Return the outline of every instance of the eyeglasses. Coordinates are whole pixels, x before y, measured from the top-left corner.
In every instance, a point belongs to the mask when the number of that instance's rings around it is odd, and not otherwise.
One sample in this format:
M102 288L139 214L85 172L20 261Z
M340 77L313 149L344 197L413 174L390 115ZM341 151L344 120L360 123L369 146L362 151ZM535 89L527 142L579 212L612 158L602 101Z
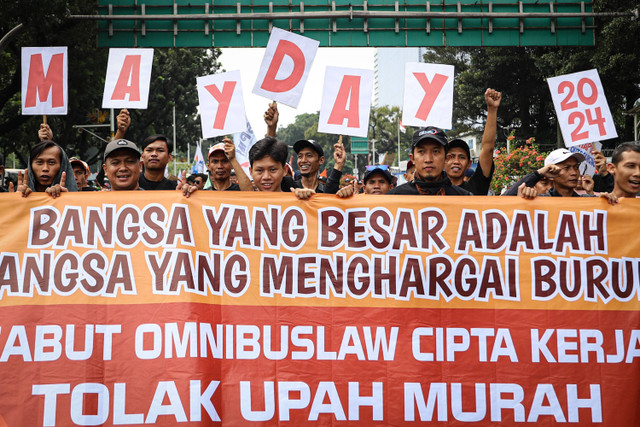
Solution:
M367 171L372 171L377 169L385 171L389 169L389 165L367 165L366 168Z

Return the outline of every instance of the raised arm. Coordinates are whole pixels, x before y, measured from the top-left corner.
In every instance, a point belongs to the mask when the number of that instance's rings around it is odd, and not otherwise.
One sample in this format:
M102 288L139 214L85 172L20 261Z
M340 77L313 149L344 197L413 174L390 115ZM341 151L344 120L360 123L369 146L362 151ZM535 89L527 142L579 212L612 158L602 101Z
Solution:
M273 101L269 106L267 110L264 114L264 120L267 125L267 132L265 136L276 137L277 124L279 118L279 114L276 101Z
M238 180L238 185L242 191L253 191L253 185L250 179L246 174L244 170L237 160L235 153L235 145L230 138L225 138L223 141L225 145L225 153L235 171L236 176Z
M121 109L120 112L116 118L117 126L117 130L114 139L124 139L126 132L130 126L131 122L130 114L127 109Z
M497 128L497 111L501 101L501 92L488 88L485 92L485 98L488 113L483 135L481 150L479 158L479 163L485 177L489 177L491 172L493 161L493 155L495 147Z

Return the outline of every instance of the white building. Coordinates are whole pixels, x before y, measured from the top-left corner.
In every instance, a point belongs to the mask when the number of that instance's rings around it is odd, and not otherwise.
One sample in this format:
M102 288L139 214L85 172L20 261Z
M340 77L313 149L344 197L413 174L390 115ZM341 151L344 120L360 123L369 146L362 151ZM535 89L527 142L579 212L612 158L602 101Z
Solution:
M405 64L413 62L423 62L423 56L426 50L425 48L406 48L395 47L391 48L377 48L374 57L374 71L375 75L374 92L374 106L385 106L383 105L396 106L402 108L403 102L404 78Z

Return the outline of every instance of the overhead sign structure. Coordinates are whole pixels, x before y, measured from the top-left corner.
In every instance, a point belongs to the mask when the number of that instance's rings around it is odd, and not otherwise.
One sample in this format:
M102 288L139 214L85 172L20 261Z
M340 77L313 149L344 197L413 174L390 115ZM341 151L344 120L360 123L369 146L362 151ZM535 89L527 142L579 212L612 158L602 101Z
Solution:
M351 154L356 155L361 154L365 155L369 153L369 140L365 137L351 137Z
M561 129L565 145L569 147L596 141L600 141L617 137L615 126L597 70L591 70L554 77L547 80L551 93L556 113Z
M147 109L151 76L154 49L110 49L104 90L102 108L124 108Z
M293 108L297 108L319 44L316 40L311 39L274 27L254 86L253 93L285 104Z
M557 0L550 2L517 1L501 2L461 2L457 0L405 0L401 2L341 2L321 0L255 0L248 2L227 0L179 2L162 0L98 0L98 15L71 16L72 19L90 19L99 21L98 46L106 47L266 47L272 28L280 27L318 41L321 46L418 46L594 46L595 16L636 16L637 12L593 12L593 1Z
M21 56L22 86L22 115L66 115L68 108L68 54L67 47L23 47Z

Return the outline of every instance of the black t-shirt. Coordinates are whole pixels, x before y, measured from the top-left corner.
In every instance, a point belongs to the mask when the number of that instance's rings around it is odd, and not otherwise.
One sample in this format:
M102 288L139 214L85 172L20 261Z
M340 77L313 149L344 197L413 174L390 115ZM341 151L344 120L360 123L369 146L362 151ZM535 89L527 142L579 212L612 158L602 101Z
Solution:
M444 171L443 174L443 178L435 182L428 183L429 191L432 195L472 195L474 194L458 186L453 185ZM427 195L419 192L415 180L411 181L396 187L387 192L386 194L405 195Z
M87 191L91 192L92 191L101 191L94 187L88 186L86 187L82 187L80 191L84 192Z
M145 190L175 190L177 187L177 181L172 181L164 177L161 181L151 181L146 179L142 172L139 179L139 186Z
M238 184L231 184L229 187L220 191L240 191L240 188ZM216 191L219 191L213 185L206 190Z
M487 195L489 191L495 167L493 161L489 177L485 177L479 162L474 173L468 181L462 183L460 187L476 195Z

